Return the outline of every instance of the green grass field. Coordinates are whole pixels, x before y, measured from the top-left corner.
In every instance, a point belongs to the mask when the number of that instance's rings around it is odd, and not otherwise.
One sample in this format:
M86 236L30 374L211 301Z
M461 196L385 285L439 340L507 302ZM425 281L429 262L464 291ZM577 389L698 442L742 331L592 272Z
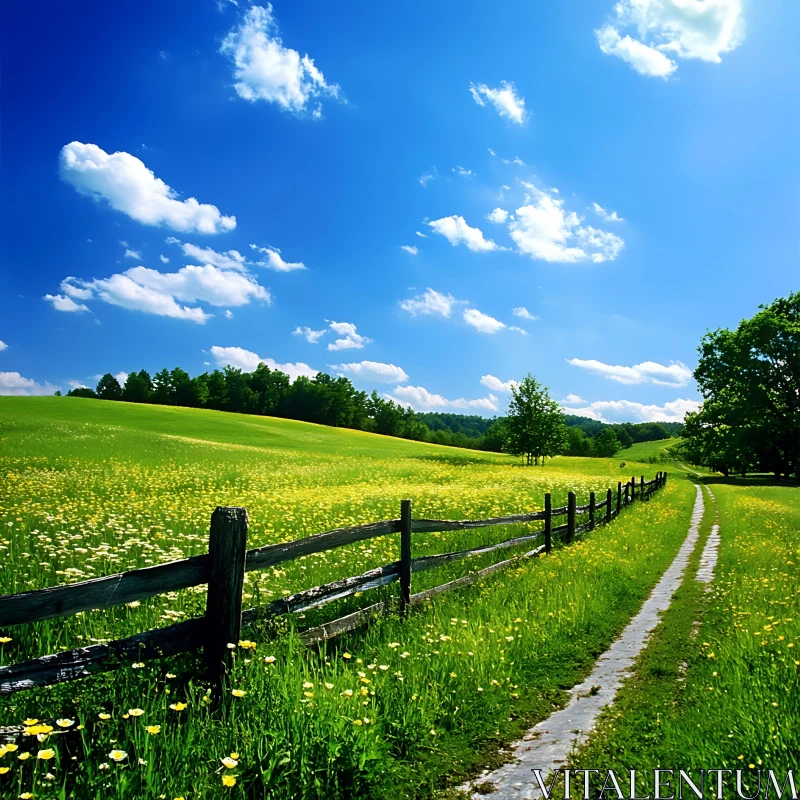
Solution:
M800 557L800 489L791 486L733 485L719 478L708 482L718 502L721 537L717 575L709 592L695 577L698 560L696 556L679 593L614 706L606 710L591 741L574 756L576 766L602 764L608 768L628 768L633 764L644 771L657 767L696 770L711 767L745 771L744 792L755 797L758 770L774 769L779 774L796 767L800 758L800 588L797 583L797 564ZM703 524L707 532L715 518L713 508Z
M497 748L549 714L637 610L685 537L695 489L677 474L651 503L634 506L614 522L562 549L440 598L405 621L391 617L318 650L300 646L294 630L395 593L396 586L341 601L308 615L248 631L249 646L237 649L234 685L241 692L224 715L212 713L194 654L0 699L0 727L34 719L63 721L43 742L27 736L18 750L0 755L0 795L51 798L173 798L185 797L368 798L447 796L458 783L496 758ZM209 516L216 505L245 505L251 514L250 547L286 540L341 526L397 516L401 498L412 497L415 517L475 518L541 508L544 491L561 505L572 488L584 503L591 489L602 490L633 474L653 477L657 467L619 460L556 458L544 468L522 468L516 459L262 417L63 398L0 398L0 554L0 594L81 580L206 551ZM134 633L203 613L205 588L200 587L117 608L0 631L0 664ZM247 575L245 604L252 605L397 559L398 537L390 536ZM416 534L415 556L507 539L527 525L461 534ZM486 564L478 559L415 577L414 590L441 583Z
M669 438L669 439L637 443L626 449L620 451L616 457L622 460L639 461L643 461L655 456L660 456L681 441L677 438Z

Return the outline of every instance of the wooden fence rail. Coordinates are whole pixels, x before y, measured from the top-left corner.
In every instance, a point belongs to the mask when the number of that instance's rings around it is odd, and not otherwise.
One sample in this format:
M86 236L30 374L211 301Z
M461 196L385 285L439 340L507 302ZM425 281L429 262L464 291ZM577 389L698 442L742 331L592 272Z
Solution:
M219 507L212 516L208 554L96 579L0 597L0 629L119 605L194 586L208 584L206 616L107 643L75 649L0 668L0 695L53 684L125 666L137 662L202 648L211 679L222 684L231 654L227 644L239 641L241 629L261 619L303 611L399 580L399 609L402 615L413 605L445 592L474 582L515 562L551 551L554 536L569 544L575 535L594 529L599 522L607 524L629 503L646 500L667 482L667 473L660 471L652 481L633 477L628 484L617 483L616 503L609 487L604 501L598 504L593 491L588 503L578 506L574 492L569 493L567 506L553 508L550 493L545 494L544 510L480 520L449 520L413 519L411 500L402 501L400 518L329 531L293 541L246 550L248 521L246 509ZM241 610L244 573L273 566L296 558L395 533L400 533L400 560L365 572L281 598L254 609ZM543 529L494 544L432 556L412 557L413 533L456 531L542 521ZM415 595L411 591L412 575L456 561L530 543L543 538L543 543L527 552ZM391 600L371 606L301 634L307 643L319 642L357 626L393 607ZM567 523L553 527L552 518L567 515ZM588 515L587 521L577 525L578 516Z

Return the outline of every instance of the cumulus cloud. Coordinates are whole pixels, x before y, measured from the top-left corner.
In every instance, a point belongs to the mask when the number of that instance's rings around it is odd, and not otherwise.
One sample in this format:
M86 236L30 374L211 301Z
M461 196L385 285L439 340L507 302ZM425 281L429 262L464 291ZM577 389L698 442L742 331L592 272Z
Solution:
M643 75L654 77L667 78L677 70L677 64L659 50L627 35L621 37L618 30L609 24L595 32L600 49L604 54L618 57L630 65L634 70Z
M423 238L427 238L429 237L425 234L419 231L416 231L416 235L419 237Z
M167 264L165 263L169 263L170 259L162 254L159 257L162 263Z
M501 224L505 223L509 215L508 211L505 210L498 207L485 216L486 219L491 222L497 224Z
M401 249L407 253L411 255L418 255L419 251L419 247L408 245L401 245Z
M453 215L426 223L436 232L445 237L454 246L465 244L467 248L475 252L487 252L501 249L494 241L485 239L481 229L470 227L461 215Z
M490 374L488 374L481 377L480 382L481 384L492 391L497 392L510 393L513 388L519 386L519 382L513 379L503 382L498 378Z
M372 340L357 333L355 325L351 323L331 321L330 326L331 330L340 337L328 345L328 351L336 351L346 349L361 349L367 344L372 342Z
M440 293L432 289L428 288L422 295L418 295L414 297L401 302L400 307L410 315L415 316L419 314L426 315L438 315L446 317L450 316L454 307L460 303L452 295Z
M496 319L473 308L468 308L464 310L462 315L465 322L480 332L488 334L493 334L507 327L504 323Z
M124 254L124 258L130 258L136 260L141 260L141 254L137 251L127 248Z
M60 172L62 179L72 185L78 192L107 203L116 210L143 224L168 227L178 231L214 234L232 230L237 226L235 217L222 215L216 205L202 204L192 197L179 201L177 192L147 168L141 160L126 152L107 153L95 144L85 144L75 141L64 146L60 153Z
M524 124L526 117L524 98L518 96L513 82L502 81L499 88L491 88L485 84L470 84L470 91L475 102L481 106L486 106L487 102L491 104L500 116L510 121L520 125Z
M209 247L204 248L190 243L184 243L174 237L169 237L165 242L180 246L185 256L202 264L210 264L222 269L244 270L246 265L246 259L239 251L233 250L218 252ZM164 260L162 255L162 262L167 263L169 259Z
M525 307L516 307L512 309L513 315L527 320L534 321L539 319L539 317L530 313Z
M327 83L323 74L308 55L301 56L298 51L284 46L280 37L272 7L269 3L266 7L252 6L243 16L240 22L227 34L219 50L232 61L235 81L234 88L239 97L250 102L261 100L274 103L293 114L302 115L311 107L311 116L315 119L321 118L321 97L338 97L339 86Z
M242 306L254 301L271 303L271 294L249 274L232 270L220 269L210 264L200 266L187 266L171 274L140 266L101 279L81 280L71 277L62 281L61 288L65 295L45 296L59 311L89 310L85 305L76 303L72 298L87 300L92 299L132 310L137 310L158 315L204 323L211 315L198 306L182 305L199 302L214 306Z
M498 411L498 397L491 394L484 398L470 400L463 398L452 400L446 398L441 395L432 393L423 387L407 386L398 386L391 393L387 393L385 396L400 404L421 411L444 408L465 409L480 409L488 411Z
M586 402L583 398L578 395L570 393L563 399L562 403L566 405L571 405L579 403L584 403Z
M529 191L524 205L517 209L508 226L511 237L521 253L536 259L559 263L572 263L586 261L597 263L616 259L624 246L624 240L615 234L583 224L584 219L575 213L566 211L564 200L526 182L525 187Z
M616 211L612 211L610 212L595 202L593 206L595 213L605 221L610 222L620 222L624 221L623 218L619 217Z
M596 360L585 360L574 358L567 360L569 364L614 381L625 384L653 384L677 387L687 386L692 377L692 372L686 365L679 361L671 362L669 366L649 361L632 366L619 366L609 365Z
M524 336L525 336L529 335L528 331L520 327L512 325L508 327L508 330L518 333Z
M51 395L60 387L48 383L42 384L37 383L35 380L23 377L19 372L0 372L0 395L23 396L34 396Z
M332 369L349 376L371 382L402 383L408 381L409 377L403 369L395 365L365 360L360 362L329 365Z
M4 351L4 350L8 349L8 345L4 342L1 339L0 341L0 352Z
M292 382L301 376L312 378L319 373L303 362L281 364L270 358L262 358L255 353L239 347L228 347L212 346L210 352L218 367L230 366L241 369L246 372L254 371L259 363L265 363L270 369L279 371L289 376Z
M305 326L298 326L292 333L296 336L303 336L309 343L316 344L322 336L324 336L328 331L328 329L315 330Z
M722 55L735 49L744 41L744 23L743 0L619 0L614 7L614 21L595 32L602 52L620 57L641 74L666 78L677 69L677 64L665 54L684 59L697 59L712 63L720 63ZM635 39L628 35L620 36L620 29L635 29L639 38Z
M571 407L567 410L572 414L587 417L608 423L623 422L682 422L687 413L697 411L702 403L689 399L678 399L666 403L662 406L654 405L647 405L626 400L614 401L597 401L582 407Z
M68 295L55 294L57 295L47 294L42 298L46 301L50 302L55 310L70 313L76 313L87 312L90 310L84 303L78 303Z
M265 256L254 264L280 272L288 272L307 269L302 262L287 262L282 258L280 249L269 247L259 247L251 243L250 248Z
M473 171L465 168L461 166L457 166L452 168L452 172L453 172L460 176L465 177L470 177L474 175Z

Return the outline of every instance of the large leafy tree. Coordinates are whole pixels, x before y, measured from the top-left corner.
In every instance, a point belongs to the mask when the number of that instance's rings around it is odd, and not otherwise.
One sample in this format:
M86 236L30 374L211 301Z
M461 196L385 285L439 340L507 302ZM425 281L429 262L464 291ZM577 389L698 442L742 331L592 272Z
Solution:
M742 321L735 330L719 329L704 335L699 348L700 360L694 375L704 399L703 408L686 419L687 452L695 459L724 472L756 469L774 472L778 476L793 474L800 476L800 291L765 306L751 319Z
M107 400L121 400L123 395L118 379L108 372L99 379L95 392L99 398Z
M509 436L508 441L508 450L514 454L524 456L527 466L544 464L546 458L555 456L563 447L566 432L563 414L557 402L551 399L547 388L539 384L529 372L518 386L512 386L512 397L509 404L508 423Z

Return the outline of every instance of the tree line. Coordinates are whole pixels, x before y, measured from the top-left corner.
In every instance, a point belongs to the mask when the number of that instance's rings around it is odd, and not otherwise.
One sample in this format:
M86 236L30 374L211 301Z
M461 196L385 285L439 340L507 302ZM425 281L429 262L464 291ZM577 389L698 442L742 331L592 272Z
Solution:
M103 374L94 389L81 387L70 390L67 396L200 408L279 417L360 430L443 445L473 449L524 454L536 425L540 434L552 423L558 423L556 434L548 437L543 451L531 456L532 463L552 454L609 457L634 442L668 437L670 433L661 425L639 424L607 425L587 418L564 415L545 389L529 375L513 394L508 416L489 419L475 415L433 412L418 413L387 398L357 390L348 378L319 373L312 378L301 376L293 381L285 374L260 363L251 373L229 366L192 377L183 368L163 369L152 375L146 370L129 373L123 384L111 373ZM511 419L524 413L536 415L537 423L528 420L529 431L525 431Z

